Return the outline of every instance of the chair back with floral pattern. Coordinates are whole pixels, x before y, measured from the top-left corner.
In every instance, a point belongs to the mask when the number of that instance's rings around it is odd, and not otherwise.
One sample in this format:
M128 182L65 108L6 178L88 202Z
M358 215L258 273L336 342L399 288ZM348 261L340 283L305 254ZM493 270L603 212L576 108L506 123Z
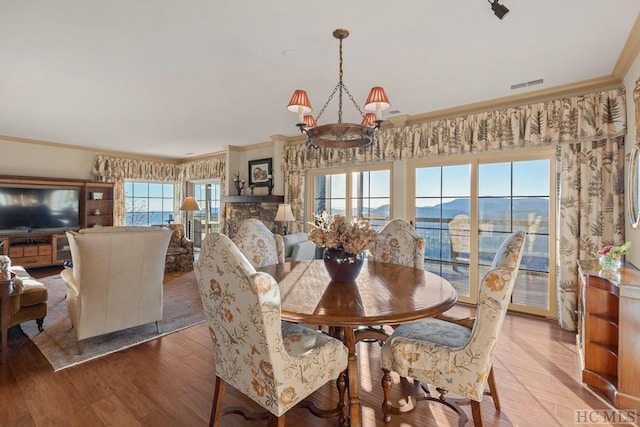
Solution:
M234 235L233 241L248 260L256 268L285 262L284 242L282 236L278 234L273 234L259 219L251 218L242 221L235 236Z
M480 400L493 362L494 352L512 294L524 249L524 242L526 235L524 231L517 231L505 239L497 251L490 269L485 275L480 285L476 315L476 319L466 349L471 354L478 355L468 359L468 363L474 367L470 372L477 372L476 385L468 390L475 396L468 396Z
M263 272L257 272L232 241L225 235L214 233L206 236L202 243L199 258L194 267L205 314L214 346L216 375L275 415L280 416L329 380L337 378L347 367L347 350L341 342L317 330L282 321L280 293L278 285L273 277Z
M456 352L456 361L458 377L455 382L459 388L449 390L480 401L493 363L494 354L498 339L512 294L524 249L524 242L526 235L524 231L518 231L513 233L504 240L496 252L490 269L483 278L480 285L475 322L469 339L465 347Z
M420 269L424 269L425 238L419 235L411 224L407 221L403 219L394 219L387 224L376 236L370 248L370 259L380 262L404 265Z
M507 311L523 252L525 235L521 230L510 235L502 244L495 255L492 267L485 275L480 285L479 296L475 322L470 335L458 344L445 345L410 337L411 333L403 332L403 336L391 337L393 357L392 361L382 360L384 369L392 369L402 376L411 376L419 380L472 399L479 402L482 398L484 390L492 365L498 337ZM448 333L446 327L444 333Z
M276 384L284 379L278 377L284 363L280 359L287 356L285 351L277 352L282 344L279 288L274 279L266 273L258 273L231 240L225 235L215 233L205 236L195 270L205 313L215 348L215 361L216 375L266 408L278 401Z

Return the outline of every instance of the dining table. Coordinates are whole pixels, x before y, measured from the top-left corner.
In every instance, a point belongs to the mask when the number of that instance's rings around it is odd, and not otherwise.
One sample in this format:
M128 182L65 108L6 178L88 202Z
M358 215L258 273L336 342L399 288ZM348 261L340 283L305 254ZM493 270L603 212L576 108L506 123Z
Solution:
M281 297L281 318L286 321L328 327L343 341L348 350L348 412L347 419L351 427L360 427L362 423L356 343L365 339L384 340L388 337L381 326L402 324L438 315L452 307L457 301L457 292L447 280L433 273L421 269L395 264L372 261L366 261L356 280L352 282L335 282L331 280L321 259L305 261L289 262L257 268L273 276L279 285Z

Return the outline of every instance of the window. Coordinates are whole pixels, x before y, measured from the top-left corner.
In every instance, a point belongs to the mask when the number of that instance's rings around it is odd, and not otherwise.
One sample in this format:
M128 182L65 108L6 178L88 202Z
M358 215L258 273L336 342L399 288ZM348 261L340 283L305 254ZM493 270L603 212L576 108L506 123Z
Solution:
M549 263L550 161L541 160L480 164L478 168L479 201L479 252L480 278L488 270L496 250L509 233L519 230L527 231L527 238L515 288L512 297L512 303L549 310Z
M445 277L458 291L461 301L475 303L477 299L477 288L488 269L499 246L510 233L519 230L527 231L524 252L511 301L510 309L555 317L555 282L551 256L555 251L553 229L555 202L550 189L555 188L555 173L552 152L517 156L510 154L485 156L457 164L438 165L431 161L415 162L414 177L415 192L414 207L416 230L426 238L425 269Z
M425 269L442 276L449 280L461 296L470 296L469 277L470 249L469 223L470 209L470 164L443 166L420 168L415 169L415 217L416 231L425 238Z
M201 240L207 233L220 232L220 182L208 182L206 183L198 183L193 185L193 194L202 210L193 212L194 230L194 245L199 248Z
M126 205L125 220L125 225L130 226L145 226L166 224L171 219L173 219L174 205L174 185L166 183L146 182L125 181L125 201Z
M391 196L391 170L389 166L375 168L352 168L338 172L319 171L311 174L313 201L312 213L320 213L324 211L334 214L344 215L348 218L359 217L369 220L373 227L379 229L390 220L391 210L390 206Z

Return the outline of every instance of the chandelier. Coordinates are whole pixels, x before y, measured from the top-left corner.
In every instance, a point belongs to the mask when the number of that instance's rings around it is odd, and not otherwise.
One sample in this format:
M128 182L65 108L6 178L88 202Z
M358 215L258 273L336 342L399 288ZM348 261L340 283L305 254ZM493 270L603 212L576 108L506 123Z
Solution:
M307 134L307 144L315 148L323 147L330 148L356 148L369 146L373 141L375 133L379 128L382 121L382 111L390 107L388 98L383 88L378 86L372 88L364 105L364 109L371 112L365 114L356 102L343 82L343 54L342 41L349 36L349 31L345 29L337 29L332 32L334 37L339 40L339 82L318 114L315 118L309 114L312 110L311 104L305 90L295 90L287 107L288 110L298 114L298 121L296 125L302 133ZM360 124L342 122L343 93L347 95L363 118ZM337 123L318 125L318 121L336 93L338 94L338 119Z

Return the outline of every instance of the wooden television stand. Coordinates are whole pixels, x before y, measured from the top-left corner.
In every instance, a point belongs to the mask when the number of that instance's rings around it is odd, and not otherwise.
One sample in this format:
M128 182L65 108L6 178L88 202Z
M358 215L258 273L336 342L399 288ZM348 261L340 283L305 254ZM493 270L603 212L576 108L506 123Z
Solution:
M20 265L26 267L40 267L54 265L62 265L64 261L71 260L71 254L64 228L38 229L19 228L0 231L0 255L8 255L11 259L13 265ZM80 227L70 228L68 230L98 226L113 226L113 211L114 207L113 192L113 184L89 181L7 176L0 176L0 186L4 185L9 186L72 187L80 191L79 210Z

